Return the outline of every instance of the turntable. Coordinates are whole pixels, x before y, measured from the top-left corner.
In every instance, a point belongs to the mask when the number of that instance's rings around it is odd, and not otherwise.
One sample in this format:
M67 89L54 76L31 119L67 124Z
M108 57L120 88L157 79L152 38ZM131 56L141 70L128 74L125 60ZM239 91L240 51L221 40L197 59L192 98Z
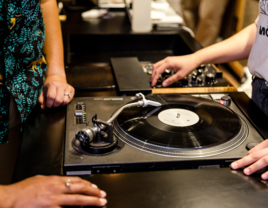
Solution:
M244 156L249 148L263 141L262 137L253 126L231 98L225 94L163 95L154 95L145 97L140 93L138 97L74 98L73 102L67 107L64 171L66 175L83 175L99 173L107 173L174 169L197 168L216 168L229 166L231 162Z

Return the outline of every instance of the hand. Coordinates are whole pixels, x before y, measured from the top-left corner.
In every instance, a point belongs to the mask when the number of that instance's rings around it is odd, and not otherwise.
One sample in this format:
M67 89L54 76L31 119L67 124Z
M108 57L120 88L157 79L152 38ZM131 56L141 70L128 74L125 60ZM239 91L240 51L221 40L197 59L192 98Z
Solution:
M250 175L255 172L267 166L268 166L268 140L266 140L264 141L249 151L248 152L243 158L232 163L231 166L232 169L237 169L250 165L249 167L245 168L243 172L244 172L245 175ZM268 171L261 175L262 179L268 179Z
M181 79L182 79L186 76L198 66L202 63L198 63L197 59L194 54L190 54L192 55L179 56L175 57L168 57L154 64L154 68L152 73L151 82L151 87L155 86L160 75L161 74L167 69L173 69L175 73L175 74L167 79L163 82L163 86L166 87Z
M75 91L73 87L67 83L66 78L62 76L58 75L49 75L51 76L47 76L45 82L43 90L38 100L38 101L41 105L41 109L56 107L66 105L73 99ZM64 94L71 94L71 98L70 96Z
M7 186L3 186L3 190L5 201L9 203L8 207L21 208L58 208L64 206L104 206L108 201L102 197L106 197L106 193L97 188L97 186L93 184L78 177L70 177L48 176L36 176L31 178L30 178L12 185ZM70 186L66 186L66 181L70 178ZM0 206L4 204L0 204Z

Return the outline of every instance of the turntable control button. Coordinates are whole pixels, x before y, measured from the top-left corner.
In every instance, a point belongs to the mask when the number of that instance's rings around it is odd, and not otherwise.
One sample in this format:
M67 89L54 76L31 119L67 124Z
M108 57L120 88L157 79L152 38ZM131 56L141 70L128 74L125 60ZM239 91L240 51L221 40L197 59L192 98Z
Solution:
M229 96L223 96L222 98L221 96L220 104L224 105L225 106L229 107L231 103L231 97Z
M250 150L259 144L260 143L256 143L250 142L252 143L248 143L246 146L246 149L249 150Z

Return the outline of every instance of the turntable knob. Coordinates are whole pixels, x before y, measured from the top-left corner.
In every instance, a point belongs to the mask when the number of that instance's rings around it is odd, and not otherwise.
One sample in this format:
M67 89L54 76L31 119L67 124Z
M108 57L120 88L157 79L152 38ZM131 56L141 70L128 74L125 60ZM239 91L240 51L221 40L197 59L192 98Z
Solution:
M231 103L231 97L229 96L223 96L222 98L221 96L220 104L224 105L225 106L229 107Z
M260 143L251 142L247 144L246 147L247 150L250 150L259 144Z
M206 83L211 84L213 84L215 80L215 75L211 73L209 73L207 74L205 79Z

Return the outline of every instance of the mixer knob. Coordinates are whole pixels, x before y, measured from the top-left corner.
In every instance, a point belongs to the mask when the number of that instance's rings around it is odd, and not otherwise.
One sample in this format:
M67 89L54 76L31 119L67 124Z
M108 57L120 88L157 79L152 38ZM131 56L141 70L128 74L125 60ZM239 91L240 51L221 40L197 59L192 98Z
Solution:
M199 66L198 69L203 69L204 71L206 67L207 66L203 64Z
M184 77L182 80L182 85L184 86L188 86L189 84L189 77L187 76L188 77Z
M192 76L197 76L198 75L196 71L193 71L192 74Z
M192 82L191 80L192 84L196 83L197 77L196 76L192 76Z
M201 86L203 84L203 80L201 78L197 78L197 85Z
M203 74L203 69L198 69L197 72L198 77L199 76Z
M205 79L206 83L213 84L215 80L215 75L211 73L209 73L207 74Z
M155 87L157 88L161 88L162 86L162 79L158 79L156 84Z

